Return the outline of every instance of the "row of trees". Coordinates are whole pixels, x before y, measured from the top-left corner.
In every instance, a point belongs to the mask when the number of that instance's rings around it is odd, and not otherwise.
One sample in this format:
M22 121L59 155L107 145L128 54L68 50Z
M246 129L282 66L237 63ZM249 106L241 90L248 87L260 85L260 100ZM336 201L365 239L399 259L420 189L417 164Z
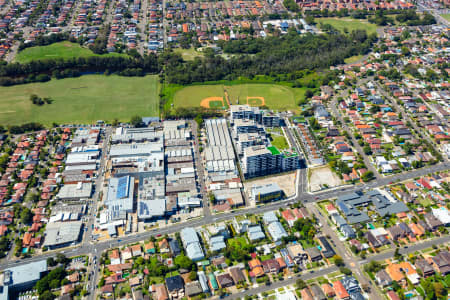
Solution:
M26 63L0 63L0 85L4 86L34 82L41 82L50 80L50 74L57 78L72 77L80 76L84 72L104 72L107 70L112 73L119 72L126 76L143 75L143 73L160 73L163 64L154 54L150 54L143 57L107 56L102 56L82 57L66 59L54 59L33 61Z

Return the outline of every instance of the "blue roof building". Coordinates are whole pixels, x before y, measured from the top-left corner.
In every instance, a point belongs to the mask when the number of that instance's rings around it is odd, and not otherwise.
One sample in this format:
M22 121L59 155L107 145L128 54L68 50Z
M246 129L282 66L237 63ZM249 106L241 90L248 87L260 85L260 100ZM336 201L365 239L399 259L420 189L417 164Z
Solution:
M281 223L277 221L278 222L273 222L268 225L267 229L272 238L275 242L280 241L283 237L287 237L288 235Z
M263 220L265 224L269 224L273 222L278 222L278 219L274 211L270 211L263 214Z
M226 248L226 246L224 236L220 235L218 235L210 238L209 242L211 251L213 252L217 252L222 250Z
M265 235L260 225L253 225L255 226L250 226L247 231L249 239L251 242L260 240L265 238Z
M180 235L187 255L190 259L194 261L198 261L203 259L205 258L202 247L201 246L199 238L195 229L191 228L192 227L188 227L181 230Z

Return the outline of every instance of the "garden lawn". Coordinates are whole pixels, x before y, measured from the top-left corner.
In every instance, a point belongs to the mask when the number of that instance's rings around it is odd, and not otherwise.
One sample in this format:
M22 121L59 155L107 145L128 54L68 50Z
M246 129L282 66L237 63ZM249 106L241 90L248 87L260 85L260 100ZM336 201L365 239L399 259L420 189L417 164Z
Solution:
M182 58L187 61L191 61L195 59L197 57L202 57L204 56L202 52L199 52L197 51L192 47L188 49L178 48L175 49L174 52L177 53L181 54Z
M274 135L276 134L271 134L272 142L271 140L272 146L275 146L278 150L282 150L289 149L289 146L285 137L284 136Z
M226 86L222 84L215 85L198 85L188 86L180 90L175 93L173 103L175 108L182 107L198 107L202 99L210 97L223 97L224 101L226 100L224 92L227 90L231 104L247 104L247 97L263 97L265 101L265 105L274 110L298 110L297 104L301 98L303 99L306 88L292 88L287 86L274 84L239 84Z
M448 21L450 22L450 14L442 14L441 17L442 17Z
M350 32L357 29L361 29L366 30L368 34L375 33L376 33L377 25L369 23L368 21L363 20L359 20L351 18L318 18L315 20L318 24L320 23L329 24L338 30L343 32L346 27L349 33Z
M60 42L45 46L38 46L27 48L23 50L18 53L15 59L16 62L24 63L29 62L33 60L40 60L60 58L66 59L75 57L79 57L100 56L97 54L93 53L90 49L83 47L76 43L72 43L67 41L62 41L64 42ZM120 56L126 54L111 53L109 54L100 55L102 56Z
M89 124L98 120L111 121L116 118L120 121L129 121L133 115L148 116L159 116L159 82L157 76L134 77L106 76L102 75L86 75L78 78L70 78L58 80L54 79L44 83L36 83L6 87L0 87L0 125L16 125L31 122L38 122L48 126L55 122L61 124L79 123L84 124ZM35 105L29 100L32 93L42 98L47 97L52 99L53 103L40 106Z

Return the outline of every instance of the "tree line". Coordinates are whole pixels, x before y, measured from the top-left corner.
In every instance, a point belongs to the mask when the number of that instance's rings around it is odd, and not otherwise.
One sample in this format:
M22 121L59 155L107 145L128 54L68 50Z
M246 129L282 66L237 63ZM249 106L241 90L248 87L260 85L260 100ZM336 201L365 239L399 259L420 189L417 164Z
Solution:
M143 57L107 56L77 57L79 58L38 60L25 63L0 63L0 85L5 86L35 82L42 82L50 80L50 75L56 78L75 77L79 76L84 72L100 72L121 73L125 76L143 75L143 73L150 73L155 74L160 72L162 66L155 54L150 54Z
M326 68L332 65L343 64L345 58L355 55L368 53L372 45L377 39L376 34L368 35L364 30L356 30L347 35L339 33L316 35L308 34L303 36L299 35L292 29L288 34L278 37L270 37L263 39L255 39L237 40L226 42L220 42L219 45L225 53L234 54L233 58L227 59L210 51L203 59L197 58L193 61L184 62L179 54L172 53L165 55L165 72L167 83L186 84L197 82L224 80L232 80L242 76L252 78L256 75L264 75L275 76L279 74L294 74L299 70L310 69L310 70ZM296 80L295 75L292 79Z

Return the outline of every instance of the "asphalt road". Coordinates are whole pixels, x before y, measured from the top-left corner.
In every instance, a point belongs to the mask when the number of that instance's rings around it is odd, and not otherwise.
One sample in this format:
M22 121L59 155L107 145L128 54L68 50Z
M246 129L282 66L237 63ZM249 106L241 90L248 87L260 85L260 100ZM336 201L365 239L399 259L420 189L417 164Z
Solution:
M304 281L320 277L337 271L340 269L334 265L329 267L324 268L311 272L310 270L298 275L294 276L290 279L275 282L268 286L264 285L252 287L250 289L233 294L226 297L223 299L236 299L259 294L280 288L281 287L295 284L297 279L303 279ZM415 244L406 248L401 248L399 252L404 255L412 253L416 251L423 250L430 247L434 244L442 244L450 242L450 235L446 235L446 236ZM365 260L360 260L357 262L360 268L365 264L371 261L382 261L393 257L395 250L387 251L380 254L374 255ZM376 291L376 288L371 288L371 293ZM369 299L377 299L372 297ZM384 298L382 297L378 299Z
M15 261L3 261L0 265L0 271L12 266L24 264L53 256L57 253L64 253L70 256L83 255L93 253L95 248L98 254L111 247L119 247L131 243L147 239L152 236L156 236L175 233L186 227L196 227L218 222L232 219L237 216L248 214L260 214L268 211L275 210L292 203L299 202L309 203L336 197L368 187L373 188L383 186L393 182L401 181L425 175L434 172L446 170L450 169L450 163L446 162L413 171L375 180L365 185L352 186L339 189L329 190L312 194L303 192L299 192L296 197L290 198L260 207L248 209L235 210L230 212L203 217L172 225L159 229L155 229L141 233L134 234L124 237L108 241L83 243L72 249L62 249L58 251L48 252L42 255Z

